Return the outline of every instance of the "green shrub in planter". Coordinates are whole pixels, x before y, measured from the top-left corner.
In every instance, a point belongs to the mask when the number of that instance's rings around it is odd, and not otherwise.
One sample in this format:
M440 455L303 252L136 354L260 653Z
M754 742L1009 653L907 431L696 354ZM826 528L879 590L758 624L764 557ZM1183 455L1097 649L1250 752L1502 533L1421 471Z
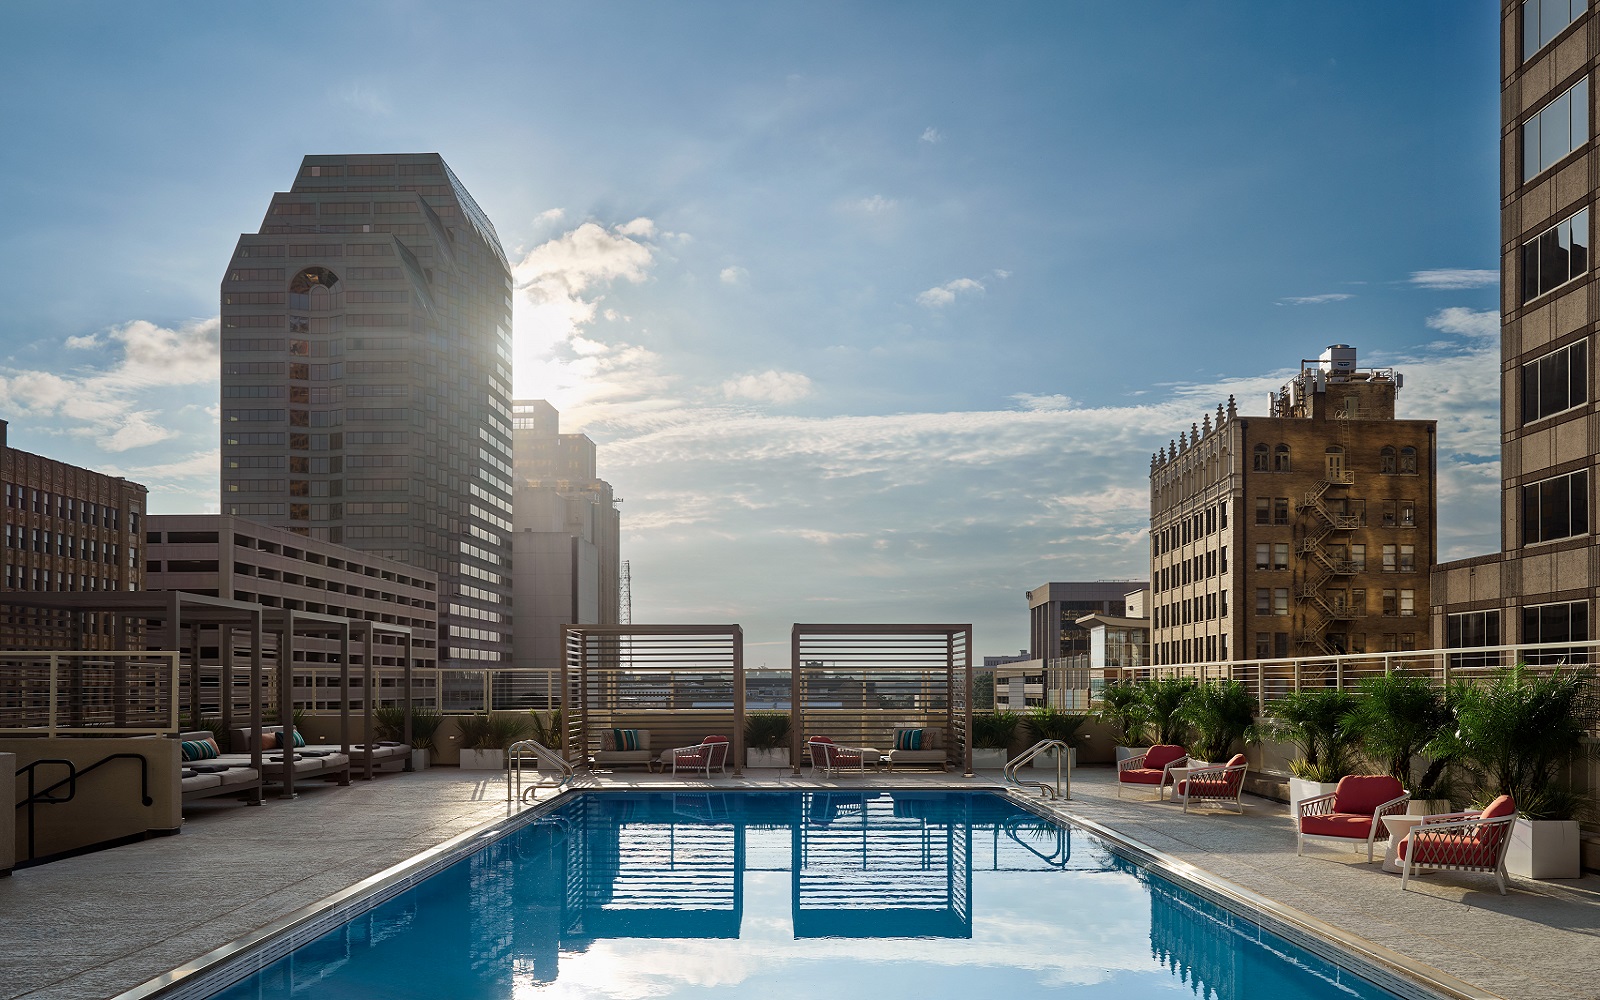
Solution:
M1344 723L1360 737L1362 754L1382 771L1399 780L1415 799L1450 799L1446 767L1455 759L1457 748L1444 738L1456 728L1452 708L1443 689L1422 676L1393 673L1365 678L1359 686L1361 697ZM1426 756L1428 763L1419 776L1413 763L1418 756Z
M1139 696L1149 728L1157 744L1185 746L1187 742L1189 724L1180 711L1184 702L1196 688L1196 682L1189 678L1167 677L1143 681L1138 686Z
M1113 739L1118 746L1144 746L1149 744L1148 728L1148 711L1141 698L1139 686L1131 683L1108 684L1101 693L1099 707L1096 713L1097 718L1113 730Z
M745 743L748 749L777 749L787 746L790 733L790 713L779 711L760 711L747 714L745 721Z
M1291 773L1296 777L1315 782L1335 782L1353 771L1357 762L1360 736L1350 725L1349 719L1359 700L1353 693L1330 688L1292 693L1270 707L1270 719L1265 728L1270 738L1293 745L1301 756L1290 764Z
M1014 740L1021 720L1016 713L1009 711L999 711L991 713L973 714L972 719L972 744L974 748L991 749L1007 749Z
M1189 748L1192 755L1203 761L1220 762L1227 760L1236 741L1255 742L1257 738L1255 722L1256 700L1240 681L1230 681L1202 684L1187 694L1177 714L1193 728L1195 736Z
M1053 740L1065 743L1070 747L1080 747L1088 742L1088 735L1079 732L1089 719L1088 715L1074 714L1050 706L1036 706L1028 710L1025 723L1034 741Z

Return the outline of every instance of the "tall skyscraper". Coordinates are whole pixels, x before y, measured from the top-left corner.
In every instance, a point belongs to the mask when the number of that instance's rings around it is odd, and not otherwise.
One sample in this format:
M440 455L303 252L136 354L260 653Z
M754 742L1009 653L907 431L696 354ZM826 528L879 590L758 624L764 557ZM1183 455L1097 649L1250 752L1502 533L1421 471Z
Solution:
M509 666L511 647L511 275L493 225L439 154L306 156L291 190L274 194L259 232L242 234L221 287L221 510L407 563L439 574L439 667L462 669Z
M1587 640L1593 638L1593 603L1600 584L1600 539L1591 513L1600 445L1591 386L1597 356L1593 346L1597 313L1591 212L1600 188L1595 178L1593 75L1600 60L1600 38L1588 0L1502 0L1501 272L1502 350L1501 552L1441 565L1435 574L1435 645L1452 648ZM1525 653L1527 660L1584 660L1582 649ZM1454 662L1471 666L1500 657L1465 653Z

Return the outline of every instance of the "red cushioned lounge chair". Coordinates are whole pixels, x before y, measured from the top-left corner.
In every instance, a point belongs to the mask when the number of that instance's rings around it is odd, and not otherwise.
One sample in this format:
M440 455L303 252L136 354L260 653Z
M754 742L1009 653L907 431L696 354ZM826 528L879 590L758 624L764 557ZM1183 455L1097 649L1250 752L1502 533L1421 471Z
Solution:
M1186 778L1177 782L1174 788L1174 798L1181 796L1185 814L1191 802L1214 801L1220 803L1231 802L1239 814L1243 812L1241 797L1243 783L1247 768L1246 757L1242 754L1235 754L1226 764L1190 769Z
M1157 798L1161 797L1163 788L1172 781L1169 768L1175 766L1184 766L1188 760L1185 748L1173 745L1156 745L1149 748L1145 753L1128 758L1118 764L1118 792L1119 798L1125 785L1156 786Z
M718 735L712 735L705 738L699 745L668 750L662 754L662 763L670 767L671 772L676 774L680 767L687 770L703 770L708 779L713 767L725 774L729 743L728 737Z
M1400 815L1406 812L1410 793L1404 790L1399 780L1387 775L1346 775L1340 779L1335 792L1303 800L1299 803L1297 819L1297 854L1302 855L1306 837L1366 842L1369 864L1373 859L1374 842L1378 837L1388 835L1381 818L1387 815Z
M1500 894L1505 895L1505 859L1516 817L1515 801L1508 795L1500 795L1485 810L1427 816L1398 844L1398 857L1402 870L1402 890L1406 889L1413 872L1422 869L1490 872L1495 875Z
M847 747L836 744L831 738L820 736L812 736L807 739L807 748L810 756L812 777L820 769L825 776L832 776L837 773L848 772L864 773L866 769L867 757L862 748Z

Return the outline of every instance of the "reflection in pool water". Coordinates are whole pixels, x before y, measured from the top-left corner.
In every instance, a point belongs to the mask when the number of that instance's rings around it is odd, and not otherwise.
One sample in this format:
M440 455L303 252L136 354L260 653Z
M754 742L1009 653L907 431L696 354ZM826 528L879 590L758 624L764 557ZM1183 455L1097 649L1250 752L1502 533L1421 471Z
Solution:
M588 793L293 953L221 995L228 997L660 997L716 995L771 998L1024 997L1390 997L1385 991L1279 940L1144 871L1084 833L1059 827L989 792L871 792Z

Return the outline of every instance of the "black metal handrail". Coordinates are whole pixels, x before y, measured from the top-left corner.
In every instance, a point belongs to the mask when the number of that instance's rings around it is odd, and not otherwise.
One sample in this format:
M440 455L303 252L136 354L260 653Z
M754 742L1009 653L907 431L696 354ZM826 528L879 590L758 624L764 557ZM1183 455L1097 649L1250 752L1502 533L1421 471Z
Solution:
M72 760L53 758L40 758L18 769L17 774L27 773L28 795L15 808L27 808L27 855L24 862L32 862L35 856L35 807L39 804L62 804L75 799L78 779L115 760L132 759L140 761L141 802L146 808L154 804L149 787L149 761L143 754L122 752L109 755L80 770ZM36 769L47 764L59 765L67 767L67 776L41 790L35 790ZM53 794L64 786L68 789L64 797Z

